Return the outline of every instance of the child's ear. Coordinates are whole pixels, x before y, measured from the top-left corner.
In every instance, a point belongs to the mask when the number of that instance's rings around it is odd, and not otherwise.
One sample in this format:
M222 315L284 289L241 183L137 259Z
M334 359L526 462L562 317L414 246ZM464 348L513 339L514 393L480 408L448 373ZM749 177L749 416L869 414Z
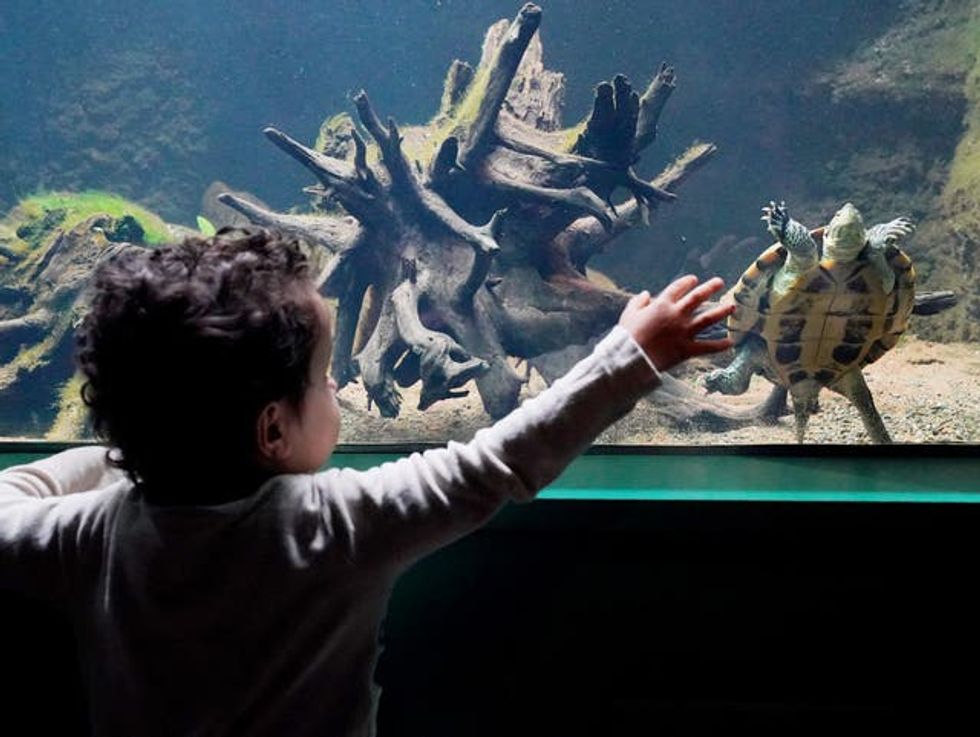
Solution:
M277 463L281 462L287 458L290 450L285 425L287 418L281 402L277 401L269 403L262 411L257 421L256 430L256 438L259 455L262 460Z

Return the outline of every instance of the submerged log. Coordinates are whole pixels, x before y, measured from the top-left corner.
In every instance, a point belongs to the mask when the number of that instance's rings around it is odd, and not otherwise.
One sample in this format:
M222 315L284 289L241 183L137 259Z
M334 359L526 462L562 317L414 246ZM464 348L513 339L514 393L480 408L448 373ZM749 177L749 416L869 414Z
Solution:
M401 409L398 387L422 382L420 409L466 394L464 385L474 378L485 410L495 419L515 408L523 381L508 358L540 359L542 371L557 351L587 344L612 326L631 294L586 279L588 261L628 229L647 223L658 206L676 200L674 189L714 155L714 145L697 142L651 182L642 180L633 169L643 150L654 141L660 115L676 84L674 70L664 63L642 97L623 75L597 85L592 113L577 126L562 130L560 116L564 93L563 76L544 68L538 30L542 14L539 7L528 3L511 22L501 21L489 28L478 67L452 62L438 113L427 125L401 128L391 119L381 121L365 91L352 97L357 120L336 116L325 124L316 148L309 148L273 127L264 131L272 142L309 170L319 182L308 190L321 214L315 217L278 214L226 193L219 199L259 224L278 227L328 251L333 256L320 280L322 292L337 302L332 372L340 387L360 377L373 404L384 417L395 417ZM614 197L622 191L630 200L616 207ZM705 407L721 407L702 398ZM356 346L355 335L367 336Z
M695 143L651 181L643 181L632 168L655 138L660 114L676 86L674 70L664 63L642 96L623 75L597 86L592 113L578 125L562 130L563 76L544 67L537 30L542 12L527 4L512 22L502 21L489 28L477 68L456 60L450 68L439 110L428 125L402 128L379 118L365 92L352 98L356 117L336 115L325 123L312 149L271 127L265 131L270 140L313 173L312 214L279 214L250 196L225 193L219 199L251 222L284 231L313 246L318 288L337 303L332 373L341 386L360 379L381 415L395 417L402 406L399 388L421 383L419 410L463 395L474 380L484 407L495 418L513 409L526 378L512 368L517 357L549 382L561 375L612 326L630 295L613 284L588 278L590 261L629 229L648 224L661 204L675 202L677 188L715 155L712 143ZM23 231L39 243L29 252L13 248L0 236L0 434L39 434L50 425L44 415L61 408L54 430L75 438L81 426L77 381L70 382L73 327L86 309L82 295L97 262L134 238L131 221L100 215L63 228L64 210L47 211ZM785 391L753 409L734 409L679 380L668 377L652 397L658 418L675 427L698 426L720 430L755 422L768 422L785 411ZM956 303L954 294L942 292L918 295L915 314L932 315ZM713 270L713 253L738 242L726 238L707 254L690 255L702 275ZM652 281L671 277L668 265ZM191 232L169 225L174 237Z

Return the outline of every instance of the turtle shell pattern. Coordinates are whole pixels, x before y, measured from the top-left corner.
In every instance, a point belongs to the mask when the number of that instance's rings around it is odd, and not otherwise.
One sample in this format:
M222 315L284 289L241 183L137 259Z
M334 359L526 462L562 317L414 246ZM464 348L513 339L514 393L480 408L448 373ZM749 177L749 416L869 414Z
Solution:
M781 296L773 293L772 280L787 259L786 247L777 243L761 254L742 276L733 294L738 307L728 321L728 329L736 345L752 333L765 340L770 360L771 379L788 387L810 378L825 386L832 384L846 371L865 366L877 360L895 345L906 328L914 303L914 270L908 256L897 247L887 246L885 259L896 276L895 287L886 295L879 274L862 252L854 261L842 262L824 259L803 275ZM819 245L822 239L822 230L811 233Z

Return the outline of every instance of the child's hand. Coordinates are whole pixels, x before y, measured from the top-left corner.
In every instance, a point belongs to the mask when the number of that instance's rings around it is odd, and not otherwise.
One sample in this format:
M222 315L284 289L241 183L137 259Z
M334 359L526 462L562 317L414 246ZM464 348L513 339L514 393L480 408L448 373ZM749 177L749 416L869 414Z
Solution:
M689 275L675 280L653 299L646 290L631 298L620 317L619 324L630 333L651 359L658 370L666 370L690 357L724 350L732 346L732 339L697 341L694 337L707 327L729 316L735 309L735 304L718 306L695 315L698 306L724 287L721 278L714 278L697 287L697 277Z

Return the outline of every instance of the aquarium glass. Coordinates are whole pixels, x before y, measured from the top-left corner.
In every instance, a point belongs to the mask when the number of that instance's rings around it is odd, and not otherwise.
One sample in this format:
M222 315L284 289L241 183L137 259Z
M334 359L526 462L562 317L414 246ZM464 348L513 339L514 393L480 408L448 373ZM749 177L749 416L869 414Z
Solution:
M681 3L642 0L550 1L537 6L497 0L293 0L269 2L5 0L0 18L0 440L85 441L93 436L72 354L96 265L130 247L154 249L187 237L209 238L226 226L269 226L301 240L335 324L331 371L339 384L344 444L421 443L467 438L561 376L613 326L631 293L660 290L679 275L722 276L737 312L707 338L731 334L736 349L673 368L659 389L600 437L599 443L652 446L975 444L980 438L980 4L973 0L691 0ZM172 371L205 371L189 355L171 355Z

